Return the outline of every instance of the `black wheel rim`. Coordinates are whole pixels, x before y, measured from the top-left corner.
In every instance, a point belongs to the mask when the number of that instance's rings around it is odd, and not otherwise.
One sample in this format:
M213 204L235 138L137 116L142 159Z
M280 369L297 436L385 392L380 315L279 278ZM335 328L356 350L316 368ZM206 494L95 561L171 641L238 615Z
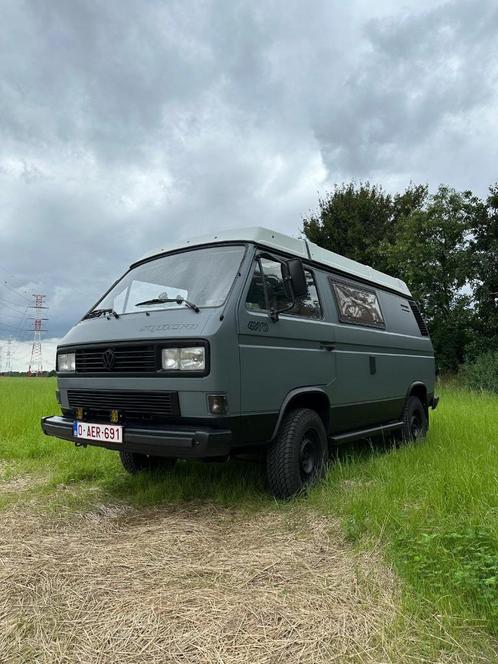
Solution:
M318 434L310 428L304 435L301 441L299 457L299 465L301 480L306 484L316 475L320 460L320 448Z
M420 437L422 428L422 420L419 412L413 412L410 421L410 434L413 439L416 439Z

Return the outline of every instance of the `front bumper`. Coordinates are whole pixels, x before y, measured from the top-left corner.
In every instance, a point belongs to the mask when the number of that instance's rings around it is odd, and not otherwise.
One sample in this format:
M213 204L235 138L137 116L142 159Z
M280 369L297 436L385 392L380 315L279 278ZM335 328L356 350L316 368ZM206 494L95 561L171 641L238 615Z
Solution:
M41 419L41 427L44 434L69 441L79 446L93 445L114 450L123 450L157 456L185 458L205 458L229 455L233 433L229 430L202 427L193 427L177 425L170 427L125 427L123 433L123 443L111 443L75 438L73 434L73 419L57 416L49 416Z

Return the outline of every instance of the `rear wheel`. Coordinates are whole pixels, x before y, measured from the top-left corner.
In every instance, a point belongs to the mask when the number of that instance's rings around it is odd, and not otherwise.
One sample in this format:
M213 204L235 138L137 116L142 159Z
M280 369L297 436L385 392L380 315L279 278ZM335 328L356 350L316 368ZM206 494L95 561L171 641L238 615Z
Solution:
M284 418L277 438L267 452L267 477L270 490L273 496L280 499L287 499L304 491L319 480L325 472L328 452L326 432L322 420L316 412L310 409L301 408L289 412Z
M175 466L177 459L165 457L150 456L143 454L124 451L120 451L120 459L123 466L126 471L131 474L136 474L142 471L150 471L162 469L171 469Z
M415 396L410 396L407 401L403 413L402 439L406 441L411 441L420 439L426 436L428 428L428 423L426 410L420 399Z

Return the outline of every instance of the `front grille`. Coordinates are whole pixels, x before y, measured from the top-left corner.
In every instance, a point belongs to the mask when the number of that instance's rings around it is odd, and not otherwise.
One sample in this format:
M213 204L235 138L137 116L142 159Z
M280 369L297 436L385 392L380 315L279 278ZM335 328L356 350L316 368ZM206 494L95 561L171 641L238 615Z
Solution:
M117 410L126 417L150 415L156 417L178 417L180 414L178 392L153 391L109 390L92 391L88 390L68 390L68 400L71 408L82 408L86 411L109 414L111 410Z
M79 373L113 373L117 372L136 373L153 372L158 369L158 361L157 348L153 345L127 345L125 346L118 345L114 346L105 346L82 348L76 350L76 371ZM105 362L107 358L111 358L110 361Z

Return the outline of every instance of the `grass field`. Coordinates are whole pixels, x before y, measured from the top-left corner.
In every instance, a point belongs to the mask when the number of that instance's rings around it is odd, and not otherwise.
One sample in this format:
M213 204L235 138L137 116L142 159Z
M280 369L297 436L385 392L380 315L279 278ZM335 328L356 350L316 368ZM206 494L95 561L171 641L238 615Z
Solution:
M314 539L308 524L314 523L319 531L328 522L341 549L328 552L339 570L341 556L357 560L359 568L370 551L376 572L372 578L372 606L394 605L387 624L372 637L365 632L363 650L353 650L357 659L343 652L344 661L493 662L498 654L498 396L468 392L455 386L440 386L441 403L431 418L431 431L424 442L395 449L388 446L361 444L339 450L324 482L306 497L287 504L277 504L265 494L262 467L242 462L223 464L179 463L175 471L130 477L121 469L117 455L97 448L75 449L71 444L42 436L39 427L40 415L57 413L54 379L0 378L0 520L11 523L35 513L47 524L93 515L105 511L133 509L133 514L165 518L166 510L175 510L184 515L203 510L220 515L224 538L249 523L264 523L264 534L275 524L275 538L289 543L289 556ZM311 584L307 567L308 600L323 596L323 589ZM388 602L380 590L379 573L393 589ZM324 554L314 562L310 548L302 554L321 570ZM275 578L267 579L268 598L275 598ZM330 653L322 648L325 659L309 657L301 661L330 661ZM214 651L204 659L198 654L190 661L214 661ZM324 634L317 629L314 638L323 645ZM255 657L254 661L283 661L276 656L267 659ZM344 644L361 637L344 634ZM86 537L98 537L85 525ZM287 661L300 661L297 656L287 654ZM267 558L259 563L264 567L273 564ZM232 655L218 661L239 661ZM397 581L389 581L391 568ZM333 611L326 602L322 611ZM244 569L251 565L244 557ZM288 633L300 634L298 627ZM120 533L129 532L123 524Z

